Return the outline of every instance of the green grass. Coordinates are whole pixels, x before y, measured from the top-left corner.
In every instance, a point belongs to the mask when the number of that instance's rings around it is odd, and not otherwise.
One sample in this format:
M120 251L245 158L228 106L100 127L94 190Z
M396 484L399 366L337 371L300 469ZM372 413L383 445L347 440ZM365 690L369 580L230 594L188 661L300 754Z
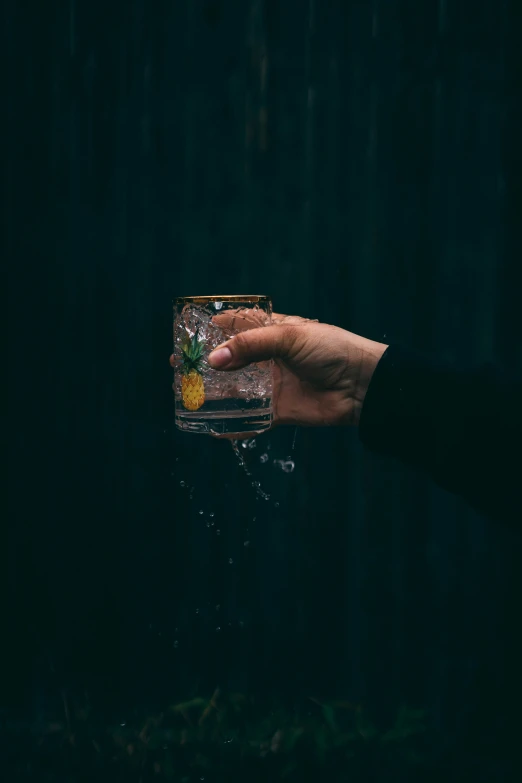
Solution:
M244 781L248 783L259 781L391 781L395 782L423 779L423 743L426 733L423 712L404 708L398 710L395 722L388 729L379 731L361 706L341 701L324 702L310 698L293 710L274 703L261 702L241 694L217 691L209 698L197 698L169 706L157 714L134 714L123 724L107 725L93 709L69 707L65 698L63 720L41 720L31 727L4 721L2 732L7 750L9 780L57 781L71 783L78 781L177 781L187 783L194 781Z

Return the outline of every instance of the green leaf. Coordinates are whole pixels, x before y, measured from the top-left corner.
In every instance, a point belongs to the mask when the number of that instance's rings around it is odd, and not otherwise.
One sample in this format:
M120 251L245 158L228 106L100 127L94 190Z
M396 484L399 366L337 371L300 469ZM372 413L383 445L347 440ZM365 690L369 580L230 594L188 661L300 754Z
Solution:
M185 332L185 336L181 344L181 347L183 352L191 350L190 349L191 343L191 339L189 334L187 330Z
M362 738L366 740L370 740L376 737L378 733L376 728L366 715L362 712L357 712L356 719L356 728L358 733Z
M186 711L206 706L207 702L204 698L196 697L194 699L174 705L169 708L172 711L177 712Z
M333 707L328 704L323 704L322 709L323 715L327 724L334 732L338 732L338 727L335 716L335 711Z

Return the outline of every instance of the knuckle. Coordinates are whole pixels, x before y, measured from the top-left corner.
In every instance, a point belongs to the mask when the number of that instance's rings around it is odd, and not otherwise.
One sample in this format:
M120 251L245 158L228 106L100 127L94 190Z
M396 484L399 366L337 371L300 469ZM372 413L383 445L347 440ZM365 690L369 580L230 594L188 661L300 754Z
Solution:
M246 352L249 347L249 338L247 332L238 332L234 337L231 347L233 352L241 354Z
M302 327L299 325L293 324L281 325L283 338L281 342L283 351L286 353L292 350L302 335Z

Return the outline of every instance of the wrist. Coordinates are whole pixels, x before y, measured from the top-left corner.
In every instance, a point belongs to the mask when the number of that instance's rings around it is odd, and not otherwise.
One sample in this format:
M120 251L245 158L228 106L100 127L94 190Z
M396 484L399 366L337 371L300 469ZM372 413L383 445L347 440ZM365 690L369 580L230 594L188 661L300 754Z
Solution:
M354 410L353 423L358 426L367 393L374 373L383 355L388 347L388 345L373 341L360 337L361 343L358 347L358 359L357 366L359 371L357 377L354 394Z

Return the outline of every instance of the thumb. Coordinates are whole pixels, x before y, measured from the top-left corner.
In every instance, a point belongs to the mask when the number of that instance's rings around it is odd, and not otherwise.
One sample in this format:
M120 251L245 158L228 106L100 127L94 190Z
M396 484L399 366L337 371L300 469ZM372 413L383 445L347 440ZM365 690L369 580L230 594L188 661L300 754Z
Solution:
M274 358L285 358L289 353L295 341L295 327L279 325L267 326L240 332L231 339L216 348L208 357L208 362L212 368L222 370L237 370L253 362L265 361Z

